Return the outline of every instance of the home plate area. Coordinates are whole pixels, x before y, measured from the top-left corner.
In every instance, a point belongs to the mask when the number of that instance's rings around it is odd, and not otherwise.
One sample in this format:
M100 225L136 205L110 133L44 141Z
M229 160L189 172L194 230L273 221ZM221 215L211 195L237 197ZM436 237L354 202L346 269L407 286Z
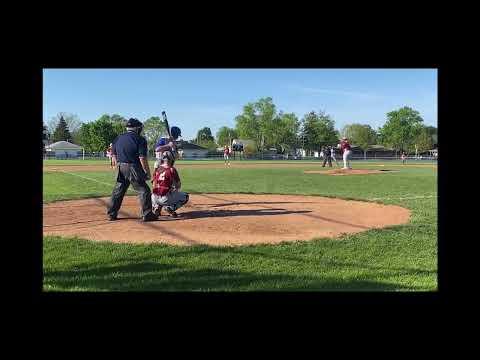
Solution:
M84 238L94 241L107 241L121 243L161 243L182 246L200 245L223 246L236 246L254 244L272 244L291 241L310 240L316 238L338 238L343 235L408 223L410 216L410 211L399 206L315 196L283 195L227 194L190 194L190 202L177 211L179 218L172 218L166 214L161 216L158 221L144 223L140 221L140 206L136 196L125 196L117 221L108 221L106 210L110 198L94 198L79 200L61 201L43 205L43 234Z

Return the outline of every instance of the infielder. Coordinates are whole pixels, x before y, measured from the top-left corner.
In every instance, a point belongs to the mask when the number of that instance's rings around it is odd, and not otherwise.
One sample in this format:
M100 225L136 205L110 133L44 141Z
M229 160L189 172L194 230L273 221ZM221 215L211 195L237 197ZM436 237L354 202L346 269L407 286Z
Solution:
M175 156L172 151L167 151L162 154L161 161L157 160L154 165L153 184L152 199L153 213L159 217L163 206L166 210L172 217L178 217L176 211L188 202L189 196L187 193L179 191L181 187L181 182L177 170L173 167L175 159Z
M351 169L349 158L351 154L351 146L347 138L345 137L343 137L339 145L340 148L343 155L343 159L344 165L343 169Z

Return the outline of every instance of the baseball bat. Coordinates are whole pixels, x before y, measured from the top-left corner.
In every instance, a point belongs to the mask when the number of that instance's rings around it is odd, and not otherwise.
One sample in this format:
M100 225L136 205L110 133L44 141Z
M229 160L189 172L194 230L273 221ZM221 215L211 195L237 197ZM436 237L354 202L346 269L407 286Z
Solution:
M166 129L167 133L170 138L172 138L170 131L169 122L168 124L167 116L165 111L162 111L162 115L164 123L164 125Z

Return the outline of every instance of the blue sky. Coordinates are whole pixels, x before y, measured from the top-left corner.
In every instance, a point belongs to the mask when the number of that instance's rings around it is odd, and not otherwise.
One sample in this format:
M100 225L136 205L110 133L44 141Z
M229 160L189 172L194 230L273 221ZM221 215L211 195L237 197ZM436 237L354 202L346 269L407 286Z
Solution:
M278 111L293 112L300 118L309 111L323 110L335 120L335 127L340 130L344 125L351 123L369 124L376 129L386 122L386 113L404 106L409 106L419 111L426 125L437 126L437 69L432 69L43 69L43 117L46 122L60 112L75 113L83 123L96 120L103 114L119 114L127 118L136 117L143 121L152 116L160 116L162 110L166 111L171 126L176 125L182 129L183 138L188 140L194 138L198 130L206 126L211 128L213 135L222 126L235 127L235 117L241 113L244 105L264 97L272 97Z

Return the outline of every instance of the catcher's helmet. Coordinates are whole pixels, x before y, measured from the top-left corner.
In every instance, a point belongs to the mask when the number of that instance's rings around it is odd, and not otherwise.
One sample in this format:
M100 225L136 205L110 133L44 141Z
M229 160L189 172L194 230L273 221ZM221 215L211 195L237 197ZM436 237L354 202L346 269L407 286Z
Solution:
M138 120L139 119L134 118L130 118L127 122L126 124L127 130L134 130L137 128L141 128L143 127L143 123Z
M170 132L173 138L176 139L180 136L181 136L181 129L179 127L173 126L172 128L171 126Z
M163 160L167 160L171 162L173 164L175 160L175 156L173 152L171 151L164 151L161 158Z

